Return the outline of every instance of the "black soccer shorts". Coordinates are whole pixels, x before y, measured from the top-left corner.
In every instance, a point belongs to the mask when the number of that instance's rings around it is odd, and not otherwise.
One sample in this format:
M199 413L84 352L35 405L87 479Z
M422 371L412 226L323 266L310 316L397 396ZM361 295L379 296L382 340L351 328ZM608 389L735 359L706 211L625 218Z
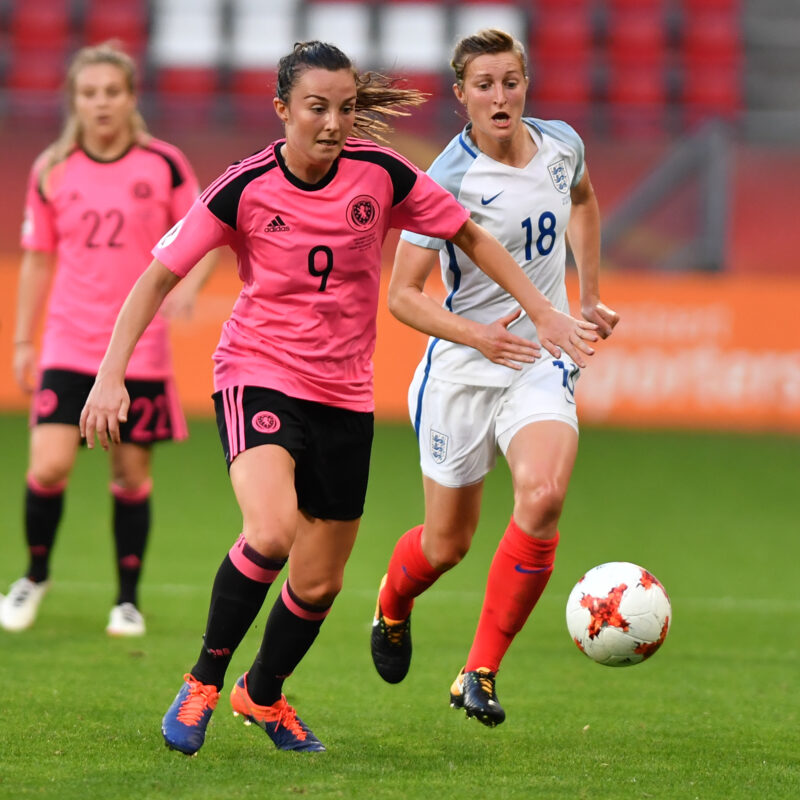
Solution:
M370 412L358 412L291 397L272 389L250 386L234 386L213 394L220 437L228 468L240 452L265 444L276 444L288 451L295 461L295 486L299 508L317 519L352 520L362 517L366 492L374 427L374 415Z

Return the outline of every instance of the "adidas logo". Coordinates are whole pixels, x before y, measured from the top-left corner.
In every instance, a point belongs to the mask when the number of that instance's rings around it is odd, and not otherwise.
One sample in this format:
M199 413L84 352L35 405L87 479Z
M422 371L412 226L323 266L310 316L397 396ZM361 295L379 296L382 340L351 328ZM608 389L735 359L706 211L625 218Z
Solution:
M289 226L285 224L280 215L276 215L263 230L268 233L289 231L290 230Z

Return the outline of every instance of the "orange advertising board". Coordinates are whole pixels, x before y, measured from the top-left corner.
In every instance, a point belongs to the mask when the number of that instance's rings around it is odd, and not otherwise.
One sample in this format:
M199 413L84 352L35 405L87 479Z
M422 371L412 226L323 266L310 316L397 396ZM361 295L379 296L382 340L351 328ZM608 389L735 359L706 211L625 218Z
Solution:
M620 313L622 320L611 339L600 343L577 385L580 420L586 424L649 427L764 430L800 432L800 329L793 320L800 305L800 278L726 275L697 276L606 272L602 280L603 299ZM224 261L200 296L192 319L173 323L173 341L178 385L187 414L211 415L211 355L239 287L233 264ZM424 350L426 337L392 319L384 303L388 273L383 278L375 366L377 417L407 420L407 387L415 367ZM17 262L0 262L0 409L27 409L27 399L14 383L11 365ZM570 276L570 297L577 300L577 282ZM429 293L443 293L438 280Z

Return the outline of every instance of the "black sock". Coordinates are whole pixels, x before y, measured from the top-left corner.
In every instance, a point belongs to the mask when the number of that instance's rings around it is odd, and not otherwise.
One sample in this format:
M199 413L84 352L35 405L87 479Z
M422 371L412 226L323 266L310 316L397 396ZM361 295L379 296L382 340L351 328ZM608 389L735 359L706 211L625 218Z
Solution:
M64 491L63 486L52 491L40 487L32 488L29 480L25 495L25 531L29 554L27 577L34 582L41 582L47 580L49 573L49 562L57 530L63 510L64 502Z
M260 611L271 583L263 580L256 580L245 575L233 563L229 554L224 559L217 573L213 586L204 644L197 662L190 673L202 683L215 685L218 689L222 688L226 671L233 654ZM279 561L261 558L262 577L269 572L275 577L285 563L285 559Z
M151 513L149 492L143 497L139 494L127 493L114 486L113 509L113 526L117 563L119 589L116 604L129 603L138 605L137 590L142 568L142 563L151 523Z
M280 699L284 680L293 672L313 643L331 606L319 607L305 603L295 596L287 581L275 602L268 618L261 646L247 677L248 694L253 702L259 705L271 705Z

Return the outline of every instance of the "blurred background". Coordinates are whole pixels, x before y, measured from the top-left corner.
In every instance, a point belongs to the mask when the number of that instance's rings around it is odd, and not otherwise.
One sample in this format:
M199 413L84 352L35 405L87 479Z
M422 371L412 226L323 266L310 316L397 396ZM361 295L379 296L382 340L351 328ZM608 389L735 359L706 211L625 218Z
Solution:
M569 121L585 140L587 161L604 218L603 300L620 312L623 322L583 374L579 388L583 422L623 426L800 431L800 333L794 321L800 302L800 9L797 0L565 0L424 2L349 0L0 0L0 170L6 190L0 196L0 409L25 409L28 402L15 386L9 367L19 253L18 238L26 177L34 157L58 134L63 108L62 83L67 62L78 47L117 38L140 64L140 103L152 132L184 149L205 185L228 165L282 135L272 108L276 63L295 41L318 37L338 44L362 70L373 69L401 77L432 95L427 105L399 123L390 143L424 168L464 124L451 93L450 53L456 39L484 27L501 27L527 46L531 79L528 115ZM179 386L189 413L210 414L210 355L239 285L230 263L213 277L192 320L174 325ZM401 420L406 414L406 387L425 340L382 313L376 362L378 416ZM578 300L576 275L569 269L571 298ZM385 272L389 270L395 236L387 242Z

